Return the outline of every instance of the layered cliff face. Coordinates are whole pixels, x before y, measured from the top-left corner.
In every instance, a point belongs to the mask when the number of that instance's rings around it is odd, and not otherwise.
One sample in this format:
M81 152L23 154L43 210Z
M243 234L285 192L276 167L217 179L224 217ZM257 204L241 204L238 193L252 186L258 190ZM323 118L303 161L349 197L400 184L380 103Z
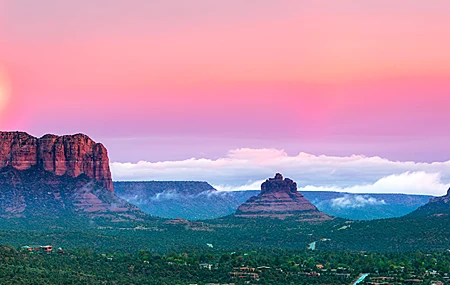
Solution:
M114 191L109 165L109 161L106 148L101 144L95 142L87 136L82 134L60 136L52 135L46 135L40 138L36 138L24 132L0 132L0 169L10 166L18 170L26 170L36 166L59 176L66 175L74 178L84 174L88 177L98 182L110 191Z
M56 219L69 222L73 220L78 221L95 218L100 218L106 221L122 222L133 221L145 216L139 209L114 195L107 151L103 145L95 142L86 135L81 134L62 136L46 135L41 138L36 138L22 132L0 132L0 219L7 221L11 218L26 218L29 223L40 223L45 220L48 227Z
M330 217L320 211L301 194L297 190L297 186L295 182L288 178L284 179L282 175L278 173L274 178L270 178L261 185L261 193L257 196L253 196L238 208L235 215L239 217L263 217L284 218L290 216L298 216L302 218L302 220L317 221L330 219Z

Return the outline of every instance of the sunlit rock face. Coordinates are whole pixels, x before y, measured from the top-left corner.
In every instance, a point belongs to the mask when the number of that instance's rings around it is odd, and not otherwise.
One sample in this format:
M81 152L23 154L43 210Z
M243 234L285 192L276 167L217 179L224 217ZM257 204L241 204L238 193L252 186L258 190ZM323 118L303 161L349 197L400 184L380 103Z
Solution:
M43 217L62 218L68 220L81 217L96 218L112 221L133 221L144 215L138 208L114 195L114 190L109 167L109 161L107 151L103 145L95 142L87 136L82 134L59 136L49 134L40 138L36 138L24 132L0 132L0 218L25 218L37 222Z
M282 175L277 173L274 178L267 179L261 186L261 193L257 196L253 196L238 208L235 215L239 217L246 217L250 218L255 217L263 217L284 218L290 216L298 216L303 220L318 221L327 220L331 218L320 211L300 193L297 190L297 184L292 180L288 178L284 179Z
M106 148L101 144L95 142L87 136L82 134L59 136L49 134L40 138L36 138L24 132L0 132L0 169L5 167L10 166L18 170L26 170L36 166L59 176L66 174L71 177L77 177L83 174L96 181L112 192L114 191L109 164L109 160Z

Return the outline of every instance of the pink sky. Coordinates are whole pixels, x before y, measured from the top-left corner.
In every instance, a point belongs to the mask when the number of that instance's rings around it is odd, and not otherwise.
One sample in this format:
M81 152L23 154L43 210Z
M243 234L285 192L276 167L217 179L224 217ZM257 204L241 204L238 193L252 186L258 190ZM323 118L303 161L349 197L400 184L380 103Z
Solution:
M290 153L306 152L337 155L361 154L386 156L392 159L431 160L450 160L448 149L450 137L446 129L450 121L450 20L450 2L445 0L427 1L333 1L268 1L216 1L176 0L158 1L80 0L76 1L36 0L0 0L0 94L9 94L7 103L0 100L0 128L4 130L23 130L37 136L50 132L60 134L84 132L108 146L113 161L165 160L204 156L212 158L225 154L229 149L242 147L286 149Z

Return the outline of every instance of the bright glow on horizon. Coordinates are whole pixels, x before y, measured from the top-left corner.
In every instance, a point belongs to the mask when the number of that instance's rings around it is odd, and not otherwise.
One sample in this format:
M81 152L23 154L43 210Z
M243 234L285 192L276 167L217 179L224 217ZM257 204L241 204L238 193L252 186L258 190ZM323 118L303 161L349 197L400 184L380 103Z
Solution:
M302 0L218 1L172 0L160 1L85 0L71 1L35 0L0 0L0 61L8 71L13 92L6 110L2 112L1 129L27 131L38 136L48 133L62 134L83 132L106 144L114 161L161 160L180 159L206 153L208 158L220 156L230 149L246 147L255 148L285 148L291 146L290 151L350 155L349 151L384 157L425 161L450 160L448 146L450 135L441 128L450 122L450 41L449 0L424 1L390 0L368 1ZM138 141L144 138L157 138L142 145L122 142L132 137ZM300 147L306 140L311 148Z
M7 104L9 100L10 94L10 84L8 76L5 69L0 66L0 113L2 112L5 107L7 107Z

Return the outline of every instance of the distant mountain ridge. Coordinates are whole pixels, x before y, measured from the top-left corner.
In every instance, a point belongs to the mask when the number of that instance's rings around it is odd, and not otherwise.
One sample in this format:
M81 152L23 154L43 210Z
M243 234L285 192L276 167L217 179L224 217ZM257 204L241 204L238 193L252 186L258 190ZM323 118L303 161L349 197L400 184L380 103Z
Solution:
M391 218L400 217L410 213L428 202L434 196L424 195L400 194L356 193L317 191L302 191L302 194L322 211L328 214L339 217L354 220L370 220Z
M113 184L120 189L118 191L121 195L126 194L133 194L144 193L156 195L163 192L168 191L176 191L180 194L188 195L192 195L199 194L206 191L218 191L208 183L203 181L118 181ZM151 184L151 188L147 186Z
M139 207L143 211L152 215L167 218L182 218L190 220L211 219L233 214L237 208L251 197L259 194L261 190L231 191L218 191L206 182L186 181L147 181L125 182L115 181L114 185L116 195ZM428 202L434 196L399 194L363 194L321 191L302 191L302 195L323 212L329 215L355 220L366 220L398 217L408 214Z
M115 192L117 196L125 200L138 207L143 211L152 215L167 218L182 218L190 220L209 219L228 215L234 212L238 205L244 201L238 199L231 193L217 191L215 188L206 182L194 181L146 181L144 182L114 182Z

